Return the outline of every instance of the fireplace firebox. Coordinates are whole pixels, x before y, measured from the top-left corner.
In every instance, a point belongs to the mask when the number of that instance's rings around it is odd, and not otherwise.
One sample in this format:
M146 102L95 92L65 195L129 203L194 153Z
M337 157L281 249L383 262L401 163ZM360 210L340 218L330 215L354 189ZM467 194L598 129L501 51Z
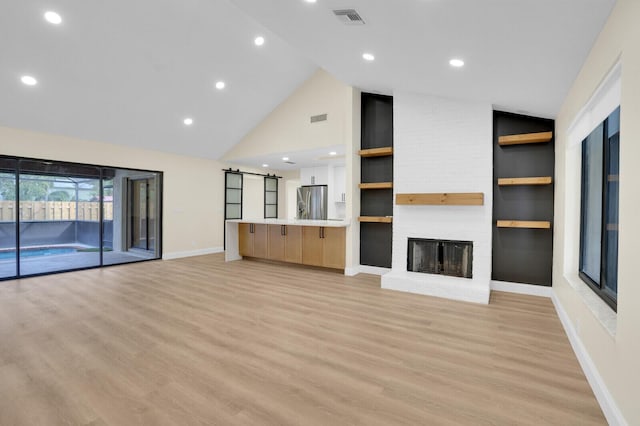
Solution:
M408 238L407 271L443 275L466 278L472 278L473 248L473 242L469 241L457 241L414 238Z

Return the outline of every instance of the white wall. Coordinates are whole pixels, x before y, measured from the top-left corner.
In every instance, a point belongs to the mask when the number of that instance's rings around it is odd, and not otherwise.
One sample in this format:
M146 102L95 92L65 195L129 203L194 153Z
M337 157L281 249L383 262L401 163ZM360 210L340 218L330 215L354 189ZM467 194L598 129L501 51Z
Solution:
M273 153L287 153L332 146L345 143L345 129L351 113L346 101L351 88L338 80L325 71L320 69L288 98L275 109L237 144L222 157L222 161L231 161L235 159L250 158ZM310 123L310 116L327 113L327 120L322 122Z
M394 205L392 273L383 276L383 287L483 303L488 303L491 274L492 207L492 108L490 104L469 102L408 93L394 93L394 196L398 193L433 193L484 192L484 206L404 206ZM407 237L473 241L473 280L429 274L407 273Z
M264 177L247 174L243 175L243 219L260 219L264 218Z
M357 274L360 263L360 227L357 220L360 210L360 190L358 186L360 181L361 167L361 159L358 153L361 143L361 91L351 88L345 100L345 109L350 113L350 119L346 121L346 125L344 130L345 148L345 178L346 192L345 215L346 219L351 221L352 225L347 229L346 242L346 265L345 274L352 275Z
M286 214L281 218L291 219L295 219L297 215L297 189L300 185L300 179L291 179L286 181L285 191L286 195Z
M609 394L596 392L609 421L614 424L626 421L630 424L640 424L640 405L637 400L640 392L640 290L638 283L637 257L640 252L640 223L637 219L640 206L638 191L640 184L640 88L640 50L637 45L640 38L640 2L636 0L619 0L570 90L556 121L556 164L553 289L560 308L566 313L570 329L582 347L603 387ZM576 230L579 225L579 186L580 165L569 139L570 126L612 68L619 60L622 66L621 91L620 193L618 287L618 314L612 312L615 334L610 333L610 327L602 322L585 296L589 291L581 281L576 278L575 264L579 242Z

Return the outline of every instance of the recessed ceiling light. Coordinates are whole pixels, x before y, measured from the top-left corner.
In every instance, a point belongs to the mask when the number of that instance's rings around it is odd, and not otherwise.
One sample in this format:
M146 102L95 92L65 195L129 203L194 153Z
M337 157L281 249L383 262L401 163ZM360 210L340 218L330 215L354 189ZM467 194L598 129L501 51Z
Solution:
M269 165L265 163L266 164L262 164L263 169L264 168L269 167Z
M330 157L331 156L333 156L337 155L337 152L336 151L333 151L329 152Z
M285 161L289 161L289 157L282 157L282 160Z
M259 36L254 39L254 44L257 46L262 46L265 42L265 41L264 37L260 36Z
M451 66L459 68L460 67L464 66L464 61L460 59L454 58L449 61L449 63Z
M372 61L376 58L375 57L373 54L369 53L363 53L362 58L367 61Z
M192 125L193 123L193 119L191 118L185 118L183 121L184 124L188 126Z
M33 86L37 84L37 80L33 77L28 75L25 75L21 77L21 79L22 83L29 86Z
M305 0L305 2L310 3L316 3L317 0Z
M224 89L226 85L224 81L219 81L215 83L215 85L216 89L220 90Z
M61 17L58 13L51 11L47 11L44 15L45 20L52 24L57 25L58 25L62 22L62 18Z

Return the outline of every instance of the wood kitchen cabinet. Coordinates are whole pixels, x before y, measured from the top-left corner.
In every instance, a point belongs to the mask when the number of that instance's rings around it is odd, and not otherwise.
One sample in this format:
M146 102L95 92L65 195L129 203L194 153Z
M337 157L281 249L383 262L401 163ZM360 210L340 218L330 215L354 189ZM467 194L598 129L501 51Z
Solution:
M286 225L285 228L286 239L285 250L285 261L295 263L302 263L302 231L303 227L299 226L292 226Z
M345 265L345 229L341 227L310 227L303 227L302 244L302 258L303 264L317 266L339 269L344 269Z
M323 266L330 268L341 269L345 269L345 245L346 239L345 232L345 228L339 227L323 227L323 240L324 244L323 251Z
M286 237L284 233L285 231L285 225L268 225L268 249L267 258L272 260L281 261L285 261L285 255Z
M240 256L246 256L253 257L253 233L251 232L253 228L252 225L254 224L244 223L239 223L238 226L239 252Z
M268 259L276 261L339 269L345 269L345 251L346 231L344 227L328 227L296 225L244 223L238 223L238 252L239 256Z
M280 225L268 225L268 259L293 263L302 263L302 231L300 226Z
M321 231L322 233L322 227L310 226L306 226L303 228L302 239L302 260L304 265L323 266L323 252L324 246Z
M261 258L266 258L267 256L268 243L267 226L266 224L254 224L254 257Z
M242 256L263 258L267 258L267 243L268 239L267 232L267 225L262 224L238 223L239 253Z

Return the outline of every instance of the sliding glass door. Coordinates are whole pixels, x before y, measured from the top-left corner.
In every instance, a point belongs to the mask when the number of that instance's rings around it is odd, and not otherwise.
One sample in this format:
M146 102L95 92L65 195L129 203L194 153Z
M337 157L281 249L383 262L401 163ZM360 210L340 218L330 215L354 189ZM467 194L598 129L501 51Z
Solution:
M105 185L105 200L104 204L105 220L105 235L109 236L110 241L105 241L104 264L108 265L132 262L160 257L161 253L160 237L161 233L161 223L159 217L161 202L162 174L154 172L143 172L135 170L113 169L103 172L110 176Z
M161 221L159 216L162 191L162 173L60 162L0 156L0 279L5 279L155 259L161 257Z
M65 164L32 160L19 160L19 211L20 275L25 276L74 269L100 266L100 208L99 204L100 184L100 169L92 166Z
M17 162L16 160L0 158L0 279L5 278L11 278L17 276L17 256L16 243L17 239L16 230L17 205L16 200L16 172Z

